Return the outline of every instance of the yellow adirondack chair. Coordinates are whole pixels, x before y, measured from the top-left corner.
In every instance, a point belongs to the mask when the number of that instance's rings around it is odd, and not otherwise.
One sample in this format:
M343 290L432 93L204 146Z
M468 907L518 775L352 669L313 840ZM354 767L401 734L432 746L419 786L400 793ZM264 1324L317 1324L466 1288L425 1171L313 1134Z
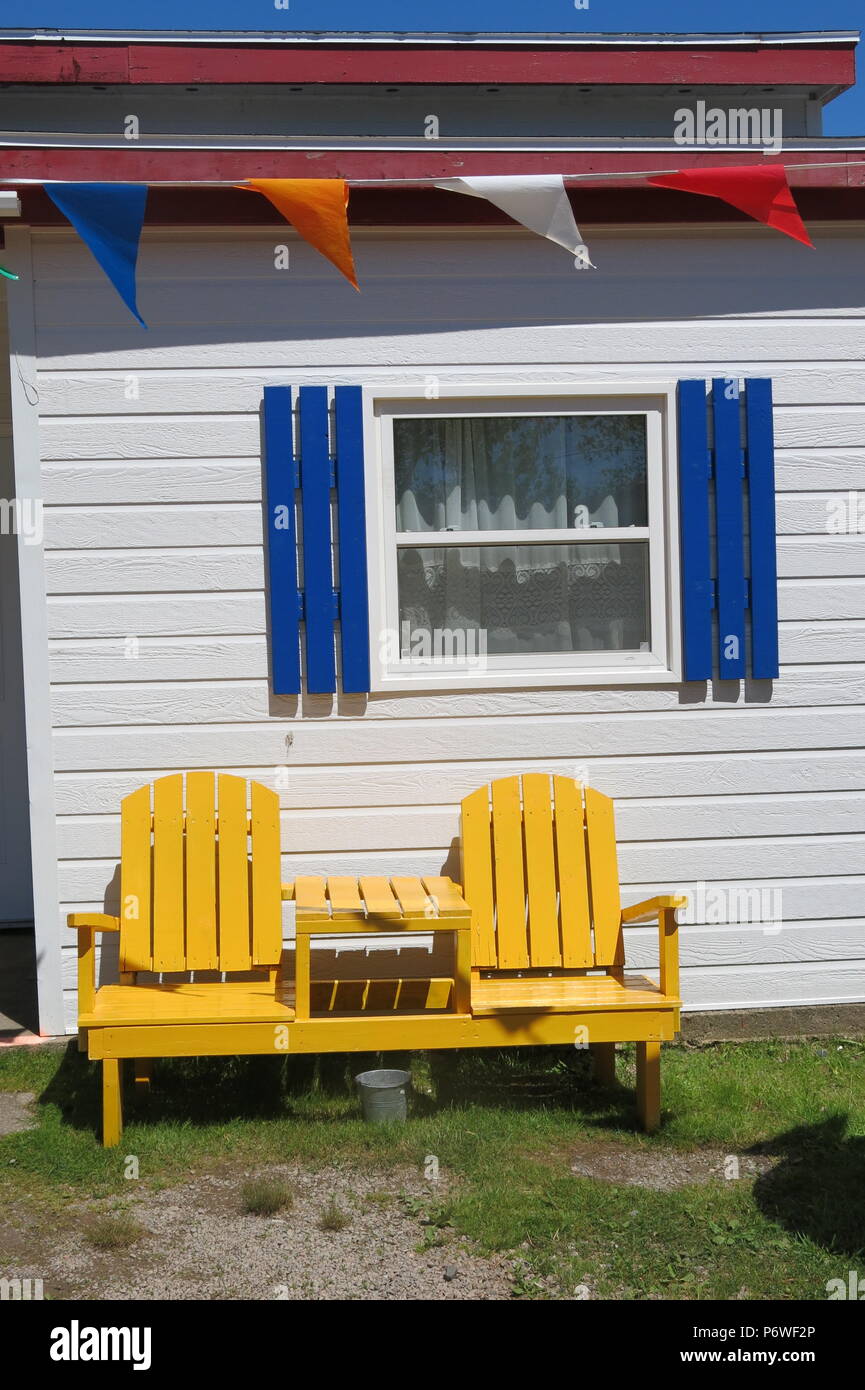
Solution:
M136 1055L136 1082L149 1082L149 1056L230 1054L243 1050L244 1029L249 1025L274 1025L263 1032L264 1037L293 1020L294 1010L276 997L282 946L279 808L276 792L234 776L195 771L163 777L151 785L143 786L123 799L121 809L120 917L71 913L68 925L78 931L79 1039L103 1065L103 1144L118 1144L122 1129L120 1069L125 1039L142 1048ZM97 932L119 932L120 983L95 989L95 939ZM247 979L198 981L199 974L214 973Z
M648 1130L659 1122L659 1049L678 1029L679 1009L675 911L686 900L665 896L621 910L612 805L608 798L569 779L535 774L505 779L473 793L462 804L463 892L448 879L300 879L292 886L281 884L278 798L272 790L230 775L192 772L164 777L124 797L121 807L120 915L70 914L69 923L79 936L79 1039L91 1058L103 1062L103 1143L117 1144L122 1130L121 1062L134 1060L136 1081L146 1086L152 1057L473 1047L573 1043L592 1047L601 1076L613 1079L615 1041L637 1042L639 1110ZM406 935L431 929L453 936L453 976L434 980L367 981L362 991L322 980L312 989L310 944L313 934ZM657 918L660 930L660 983L625 977L622 926ZM95 940L98 932L118 933L120 982L95 989ZM281 981L281 899L296 898L297 944L294 981Z
M535 1018L552 1013L575 1015L575 1042L592 1048L598 1076L607 1081L614 1079L615 1041L636 1041L638 1110L646 1130L656 1129L660 1116L660 1040L672 1037L680 1024L676 909L687 901L680 897L658 897L622 910L620 899L613 807L611 799L568 778L537 773L499 780L472 793L461 804L462 893L472 909L472 976L471 1007L473 1018L510 1018L510 1042L531 1043ZM622 927L658 921L660 941L660 987L643 977L626 977Z

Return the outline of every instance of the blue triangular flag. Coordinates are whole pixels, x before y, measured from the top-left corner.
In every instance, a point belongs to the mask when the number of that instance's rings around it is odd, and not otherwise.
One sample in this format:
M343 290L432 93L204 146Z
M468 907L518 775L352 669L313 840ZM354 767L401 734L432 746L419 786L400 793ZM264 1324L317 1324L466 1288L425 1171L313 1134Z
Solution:
M147 194L147 185L111 183L45 183L44 188L55 204L71 223L105 272L128 307L142 326L147 327L137 310L135 275L141 229L143 224Z

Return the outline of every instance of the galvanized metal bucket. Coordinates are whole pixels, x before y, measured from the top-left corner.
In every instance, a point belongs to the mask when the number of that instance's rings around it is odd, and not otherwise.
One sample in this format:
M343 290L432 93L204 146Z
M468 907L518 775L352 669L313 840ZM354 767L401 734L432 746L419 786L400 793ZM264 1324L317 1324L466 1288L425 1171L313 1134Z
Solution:
M360 1098L364 1120L371 1123L405 1122L407 1116L407 1091L411 1081L411 1074L407 1071L391 1069L377 1069L360 1073L355 1078Z

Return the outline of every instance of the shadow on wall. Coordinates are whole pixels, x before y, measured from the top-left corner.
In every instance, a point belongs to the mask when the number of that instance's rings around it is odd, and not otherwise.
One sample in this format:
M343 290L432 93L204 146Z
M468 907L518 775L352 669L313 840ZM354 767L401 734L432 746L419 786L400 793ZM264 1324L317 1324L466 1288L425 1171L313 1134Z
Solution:
M31 926L12 927L2 926L0 930L0 1033L38 1032L37 975L35 937Z
M563 361L606 361L657 360L657 324L742 319L717 330L712 340L690 338L680 344L677 360L699 357L747 359L766 355L766 326L758 322L750 333L748 318L783 313L789 335L824 335L827 355L842 355L850 324L798 323L804 314L858 316L853 287L861 279L856 239L817 232L817 252L758 225L731 225L712 233L627 236L586 229L597 270L577 272L568 253L534 236L446 238L356 239L361 296L308 247L292 244L291 274L274 279L272 255L261 254L264 243L173 246L168 274L163 243L143 241L138 268L139 306L148 326L146 351L185 345L274 343L279 366L302 364L306 369L359 360L357 354L333 345L334 340L366 339L363 361L382 361L382 338L460 334L459 361L471 360L472 335L485 331L505 335L490 362L536 360L537 341L507 337L507 329L584 325L598 326L592 342L576 337ZM40 350L48 355L144 349L141 332L106 278L94 268L86 276L51 284L51 320L42 327ZM699 221L701 199L689 199L689 216ZM829 352L831 338L841 344L841 352ZM428 345L413 360L429 360ZM211 277L203 279L202 254ZM652 325L648 339L639 326ZM489 359L490 339L481 352Z

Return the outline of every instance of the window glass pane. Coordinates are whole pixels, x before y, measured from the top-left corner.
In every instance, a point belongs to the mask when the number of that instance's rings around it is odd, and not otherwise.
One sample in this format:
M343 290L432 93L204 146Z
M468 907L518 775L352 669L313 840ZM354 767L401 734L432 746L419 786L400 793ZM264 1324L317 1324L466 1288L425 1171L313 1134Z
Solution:
M532 652L639 651L650 643L648 543L635 542L615 545L573 544L526 546L440 547L408 547L398 550L400 649L403 657L422 652L425 643L433 655L447 654L448 646L462 641L469 655Z
M393 426L397 531L552 529L576 527L644 527L648 524L646 476L646 415L597 415L394 419Z

